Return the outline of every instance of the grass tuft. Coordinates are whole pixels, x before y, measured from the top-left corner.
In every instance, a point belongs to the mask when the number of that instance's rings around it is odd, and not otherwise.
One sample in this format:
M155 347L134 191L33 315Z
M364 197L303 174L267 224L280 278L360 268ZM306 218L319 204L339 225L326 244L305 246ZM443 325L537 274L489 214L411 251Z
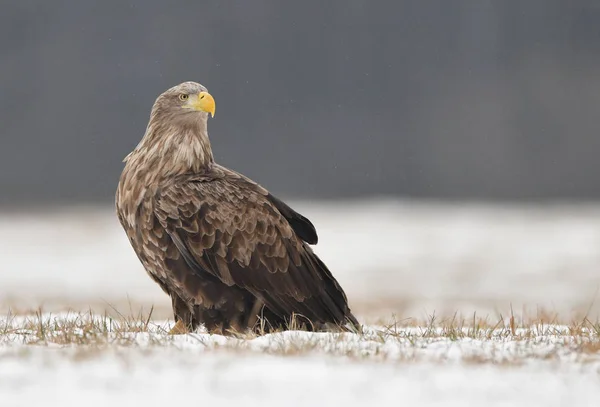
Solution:
M185 335L169 335L173 321L154 321L154 307L147 312L130 310L125 314L112 307L102 314L91 311L79 312L48 313L40 308L32 312L26 313L10 311L0 318L0 357L10 349L12 354L25 356L32 347L39 347L70 349L72 358L79 361L99 356L108 351L126 352L132 348L147 352L169 349L177 351L259 353L281 356L300 356L321 355L350 358L360 361L413 362L422 360L431 361L460 361L471 364L491 363L501 365L520 365L534 359L546 361L569 361L587 362L600 361L600 323L591 321L585 316L569 323L561 323L557 315L540 312L533 318L517 317L512 310L507 319L500 315L496 318L481 317L474 313L465 318L457 313L447 318L440 318L434 313L422 321L411 318L400 319L393 315L386 321L372 326L366 326L362 332L309 333L301 331L302 325L292 326L296 330L261 334L241 333L228 337L208 334L202 331Z

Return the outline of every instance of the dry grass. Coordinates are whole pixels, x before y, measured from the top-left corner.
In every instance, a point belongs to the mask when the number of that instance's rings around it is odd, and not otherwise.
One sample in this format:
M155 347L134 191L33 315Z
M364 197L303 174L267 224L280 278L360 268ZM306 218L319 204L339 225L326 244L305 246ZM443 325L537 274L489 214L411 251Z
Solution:
M106 351L125 351L133 349L149 352L169 350L175 351L260 353L281 356L301 356L322 355L372 361L400 362L431 361L435 362L456 361L472 364L492 364L517 366L532 360L555 361L571 361L587 363L600 361L600 323L591 321L585 317L565 323L556 316L541 311L533 317L511 315L494 319L473 315L469 317L455 315L449 318L437 318L434 314L424 321L392 316L385 322L367 327L361 334L341 333L311 333L291 331L259 336L249 333L239 334L234 337L224 337L201 332L185 335L168 335L173 322L153 320L153 309L122 313L113 308L103 313L85 312L46 313L41 309L31 312L12 312L0 317L0 355L24 356L33 347L67 349L74 360L81 360L102 355Z
M104 345L113 344L126 345L135 343L137 333L150 333L165 336L169 328L151 322L152 309L147 314L141 311L136 314L125 315L115 311L117 316L112 313L96 314L92 311L84 312L78 312L70 311L58 314L44 313L41 308L31 313L17 313L10 311L4 318L0 317L0 344L20 343L26 345Z

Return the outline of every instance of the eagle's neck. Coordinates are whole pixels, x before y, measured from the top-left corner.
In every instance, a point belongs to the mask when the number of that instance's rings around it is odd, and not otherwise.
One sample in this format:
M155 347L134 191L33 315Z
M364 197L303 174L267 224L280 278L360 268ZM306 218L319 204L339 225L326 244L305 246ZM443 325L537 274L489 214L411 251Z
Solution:
M214 163L214 159L208 135L206 119L192 122L178 123L166 128L151 121L142 140L136 149L126 158L127 166L137 169L141 174L145 173L149 179L145 180L151 182L170 177L188 173L197 173L206 171ZM138 178L138 182L142 180Z

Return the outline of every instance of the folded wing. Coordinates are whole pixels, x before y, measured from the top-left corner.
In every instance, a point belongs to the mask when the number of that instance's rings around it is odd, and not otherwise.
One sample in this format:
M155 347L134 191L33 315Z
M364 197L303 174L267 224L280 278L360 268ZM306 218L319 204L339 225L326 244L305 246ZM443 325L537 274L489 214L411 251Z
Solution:
M238 177L194 178L182 178L161 190L156 197L155 215L166 230L191 269L200 276L208 274L216 277L229 286L236 285L251 292L265 303L278 317L287 318L293 313L303 315L315 323L358 324L348 307L346 295L325 265L313 252L306 242L317 243L316 231L310 221L256 185Z

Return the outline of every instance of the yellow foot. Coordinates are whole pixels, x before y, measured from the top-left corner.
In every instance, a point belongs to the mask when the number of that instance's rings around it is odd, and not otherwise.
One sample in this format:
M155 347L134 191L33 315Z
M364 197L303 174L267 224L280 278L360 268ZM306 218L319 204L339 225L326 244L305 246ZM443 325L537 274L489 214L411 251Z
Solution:
M169 332L170 335L177 335L190 333L186 325L180 320L175 324L175 325Z

